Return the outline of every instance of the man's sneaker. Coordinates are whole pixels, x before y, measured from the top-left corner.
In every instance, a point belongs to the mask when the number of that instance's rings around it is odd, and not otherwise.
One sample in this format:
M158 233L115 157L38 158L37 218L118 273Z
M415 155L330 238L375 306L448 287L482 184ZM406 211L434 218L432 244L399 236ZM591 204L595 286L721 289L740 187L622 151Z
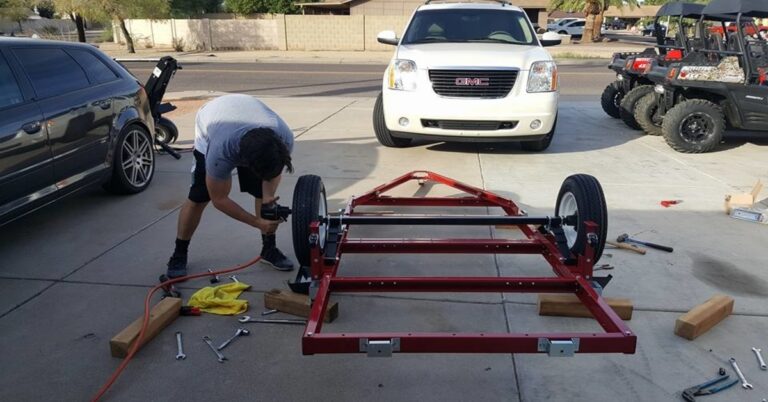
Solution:
M294 263L287 257L276 247L271 247L269 248L264 248L261 253L262 261L267 264L271 266L275 269L281 271L292 271L294 268Z
M170 259L167 264L167 277L172 278L176 278L188 275L187 274L187 257L183 256L173 255Z

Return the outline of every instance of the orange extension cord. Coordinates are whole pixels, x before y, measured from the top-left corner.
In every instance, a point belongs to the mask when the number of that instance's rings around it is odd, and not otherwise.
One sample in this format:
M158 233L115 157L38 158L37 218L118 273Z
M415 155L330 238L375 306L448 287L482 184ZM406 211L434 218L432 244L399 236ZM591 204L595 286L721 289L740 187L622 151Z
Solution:
M93 402L98 401L110 388L116 381L138 350L143 340L149 321L151 299L155 292L165 286L190 279L194 279L209 276L224 274L242 270L259 262L262 257L257 257L249 261L231 268L226 268L219 271L201 273L172 279L155 286L149 292L145 299L143 323L136 342L132 345L126 356L118 367L91 400Z

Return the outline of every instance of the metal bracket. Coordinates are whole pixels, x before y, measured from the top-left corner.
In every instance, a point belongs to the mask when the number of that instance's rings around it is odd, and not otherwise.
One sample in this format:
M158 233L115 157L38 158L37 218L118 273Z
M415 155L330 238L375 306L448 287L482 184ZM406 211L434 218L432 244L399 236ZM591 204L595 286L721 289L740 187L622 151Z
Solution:
M597 294L601 294L602 289L604 289L612 279L612 275L610 275L610 274L605 277L594 277L594 275L591 279L592 285L595 290L598 290L598 287L594 285L598 285L600 289Z
M360 352L367 352L367 357L391 357L392 352L400 352L400 338L394 338L387 340L370 340L366 338L361 338L359 341L359 348Z
M550 340L547 338L538 338L538 352L546 352L551 357L564 357L573 356L575 352L577 352L579 348L579 338L571 338L571 340Z

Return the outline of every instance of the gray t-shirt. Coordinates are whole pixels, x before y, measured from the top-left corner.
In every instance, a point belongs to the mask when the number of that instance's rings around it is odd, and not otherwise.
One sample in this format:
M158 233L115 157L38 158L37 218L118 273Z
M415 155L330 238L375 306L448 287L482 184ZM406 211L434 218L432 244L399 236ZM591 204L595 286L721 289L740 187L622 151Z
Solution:
M241 138L249 131L256 128L270 128L284 143L292 153L294 140L293 133L289 127L278 115L259 100L252 96L239 94L231 94L219 97L205 104L198 112L196 117L194 149L206 156L206 173L214 178L225 180L231 177L231 172L239 165L243 165L239 155Z

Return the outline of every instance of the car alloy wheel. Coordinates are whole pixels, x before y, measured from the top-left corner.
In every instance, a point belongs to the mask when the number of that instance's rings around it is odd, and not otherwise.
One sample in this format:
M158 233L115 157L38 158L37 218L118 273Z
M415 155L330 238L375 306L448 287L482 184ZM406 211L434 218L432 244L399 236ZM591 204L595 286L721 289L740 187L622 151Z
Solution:
M139 188L144 186L151 180L153 172L153 161L154 155L151 143L146 135L137 129L132 129L126 136L121 149L121 164L125 177L132 186Z
M714 129L715 123L711 116L700 112L696 112L689 115L682 119L679 129L680 135L687 143L698 143L708 138L713 133Z

